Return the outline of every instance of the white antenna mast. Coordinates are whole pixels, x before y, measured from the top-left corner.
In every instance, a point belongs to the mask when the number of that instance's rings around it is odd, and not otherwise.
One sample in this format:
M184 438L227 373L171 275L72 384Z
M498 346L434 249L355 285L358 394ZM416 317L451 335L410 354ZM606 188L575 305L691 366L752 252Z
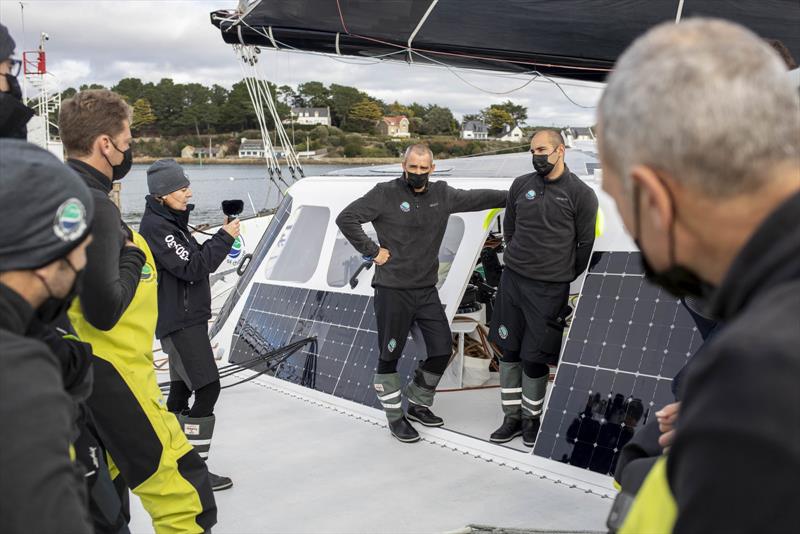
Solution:
M21 0L19 3L20 7L21 27L20 44L23 51L25 50L25 34L24 11L24 4ZM27 90L26 85L23 80L22 86L22 90L23 102L27 103Z

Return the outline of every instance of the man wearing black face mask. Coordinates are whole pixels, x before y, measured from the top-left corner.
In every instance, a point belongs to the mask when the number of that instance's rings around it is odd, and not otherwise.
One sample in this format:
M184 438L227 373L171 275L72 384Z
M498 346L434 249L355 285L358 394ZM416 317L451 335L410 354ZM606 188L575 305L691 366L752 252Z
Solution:
M0 229L0 418L3 422L3 437L0 446L0 533L49 532L91 532L83 478L70 459L75 411L67 390L71 385L59 359L37 333L41 322L64 310L74 296L86 261L86 250L91 238L89 234L94 209L91 194L78 177L49 153L24 141L0 139L0 204L9 209L9 216ZM34 190L39 196L35 203L19 206L19 191ZM86 373L86 369L77 369L75 373Z
M564 162L565 145L560 132L548 129L537 132L530 141L534 172L517 178L510 189L504 223L505 252L504 257L505 266L497 294L489 338L503 350L500 366L501 402L504 417L503 424L489 437L492 442L505 443L521 435L525 446L533 447L539 428L549 374L548 364L553 363L558 356L549 353L544 340L555 335L560 341L561 332L551 326L567 306L570 284L587 268L594 241L598 201L592 189L569 171Z
M626 227L638 241L650 279L679 297L704 293L711 287L708 312L725 324L690 362L679 385L680 415L657 412L662 429L674 425L665 455L631 461L619 477L622 487L608 524L618 532L795 532L798 506L800 396L797 384L800 368L800 147L800 99L776 53L747 29L721 20L696 19L656 27L635 41L618 61L598 106L598 145L603 168L603 188L615 201Z
M22 104L22 95L18 77L21 64L19 60L11 59L14 53L15 43L5 26L0 23L0 137L26 139L27 133L27 123L34 113L32 109Z
M79 299L69 310L69 321L81 340L91 343L93 349L94 389L87 402L101 443L120 472L114 481L124 501L128 486L139 497L152 519L156 532L203 532L216 523L216 508L205 464L186 439L175 417L167 411L157 383L152 363L152 348L157 318L156 266L145 240L122 222L120 212L108 197L113 181L123 178L131 167L130 107L118 95L106 89L80 92L62 104L59 117L59 127L70 165L86 181L95 199L96 213L93 231L94 243L89 247L85 283Z
M342 233L362 255L372 258L377 266L373 281L380 354L374 386L387 415L390 431L399 441L412 442L419 440L419 434L408 422L401 407L402 397L400 378L396 370L410 329L415 322L422 331L428 353L427 359L421 363L406 391L409 404L407 417L426 426L441 426L444 422L430 411L437 385L449 362L452 350L452 340L448 322L438 295L438 255L450 214L504 207L506 192L495 190L463 190L452 188L442 181L429 182L428 178L435 168L431 151L426 145L411 145L406 152L402 167L405 176L378 185L344 209L336 221ZM377 233L379 244L366 235L361 226L371 221Z
M81 92L62 103L59 118L59 129L68 158L67 163L82 177L93 193L97 211L93 245L90 247L85 290L82 296L84 312L94 325L103 330L113 328L134 296L146 257L133 242L131 230L122 222L119 210L108 197L114 181L122 179L130 170L132 163L130 121L131 108L116 94L106 90L91 90Z

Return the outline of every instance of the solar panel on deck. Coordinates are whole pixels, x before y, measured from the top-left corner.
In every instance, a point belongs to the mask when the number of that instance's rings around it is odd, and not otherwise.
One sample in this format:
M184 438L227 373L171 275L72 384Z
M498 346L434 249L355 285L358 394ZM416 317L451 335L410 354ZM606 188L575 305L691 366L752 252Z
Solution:
M234 363L243 363L267 352L305 338L315 336L317 340L315 345L308 344L268 373L279 378L369 406L381 407L372 387L378 356L377 330L372 297L342 293L261 283L254 283L244 307L244 311L234 331L230 361ZM420 335L409 334L397 372L408 382L418 361L425 357L425 347Z
M670 387L672 379L699 347L702 339L690 315L678 299L648 282L643 275L640 252L599 252L594 254L570 328L535 448L535 454L602 473L613 474L619 451L635 431L654 416L654 412L674 400Z

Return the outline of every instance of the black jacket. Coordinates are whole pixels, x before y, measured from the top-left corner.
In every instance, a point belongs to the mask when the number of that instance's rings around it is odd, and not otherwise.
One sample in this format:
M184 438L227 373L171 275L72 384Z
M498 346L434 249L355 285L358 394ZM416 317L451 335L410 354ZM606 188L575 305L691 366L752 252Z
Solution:
M69 450L74 415L73 406L63 384L61 367L57 358L44 342L25 336L35 312L22 297L4 285L0 283L0 418L3 438L0 445L0 532L10 534L36 532L93 532L88 514L84 480L70 459Z
M800 508L800 339L800 199L799 192L775 211L760 227L737 256L711 302L711 313L725 324L690 362L681 393L682 401L674 444L669 453L667 463L668 480L679 510L674 532L788 532L797 530L797 512Z
M449 186L443 181L430 182L426 190L416 194L403 177L377 185L365 195L348 205L336 219L337 225L354 248L363 255L371 257L377 255L379 246L388 249L392 257L382 266L377 266L372 286L406 289L435 287L438 280L438 253L446 230L448 219L452 213L478 211L505 206L506 192L492 189L461 190ZM376 244L363 230L362 224L372 222L380 244Z
M112 185L110 180L98 170L81 161L70 159L66 163L81 176L91 191L95 205L95 211L92 227L93 240L87 250L87 263L83 287L80 297L82 313L91 325L101 330L109 330L114 327L129 305L136 292L145 260L144 252L135 247L126 247L124 242L132 236L131 231L122 220L119 210L109 197Z
M594 241L598 201L593 190L565 167L561 176L551 181L534 172L516 178L509 191L504 221L504 237L507 244L503 257L506 265L516 273L530 279L549 282L571 282L587 268Z
M235 239L222 228L213 237L201 244L195 240L188 228L188 220L192 205L184 212L172 211L148 195L146 199L146 206L139 231L146 240L154 257L158 272L158 321L155 335L161 339L173 332L193 325L207 323L211 316L211 299L209 275L217 269L227 256Z

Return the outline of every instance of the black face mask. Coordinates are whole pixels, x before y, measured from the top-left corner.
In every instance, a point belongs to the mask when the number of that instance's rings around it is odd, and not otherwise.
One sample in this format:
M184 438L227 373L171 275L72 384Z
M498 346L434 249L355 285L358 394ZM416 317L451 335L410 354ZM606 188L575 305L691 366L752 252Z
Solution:
M425 187L428 182L429 173L417 174L406 171L406 179L410 186L415 189L419 189Z
M10 74L4 74L5 77L9 86L9 90L7 92L16 99L22 101L22 94L20 85L18 81L17 77Z
M37 317L43 322L47 324L52 323L66 313L75 298L79 296L83 286L84 270L79 271L74 268L67 258L62 259L75 274L74 284L66 296L62 297L55 297L43 277L37 275L47 290L50 296L36 311Z
M123 154L123 161L118 165L113 165L108 158L104 155L105 158L112 168L112 181L116 181L120 180L126 176L132 167L132 149L130 146L126 151L122 151L109 139L114 149Z
M679 298L690 296L703 298L708 296L712 289L711 285L699 278L695 273L684 267L676 264L674 247L673 228L675 217L674 209L675 204L669 188L667 188L673 211L669 229L669 253L671 266L664 271L657 273L647 258L639 239L640 219L639 190L635 187L634 194L634 206L636 222L636 235L634 240L641 253L641 260L646 279L650 282L661 287L673 295Z
M533 167L540 175L545 176L549 175L555 167L555 163L549 162L549 156L556 152L557 149L549 154L544 154L540 155L534 154L532 158Z

